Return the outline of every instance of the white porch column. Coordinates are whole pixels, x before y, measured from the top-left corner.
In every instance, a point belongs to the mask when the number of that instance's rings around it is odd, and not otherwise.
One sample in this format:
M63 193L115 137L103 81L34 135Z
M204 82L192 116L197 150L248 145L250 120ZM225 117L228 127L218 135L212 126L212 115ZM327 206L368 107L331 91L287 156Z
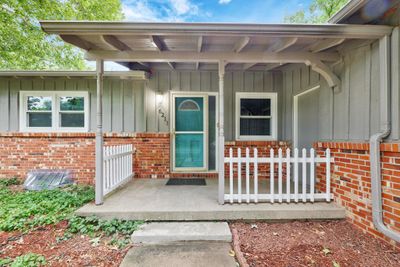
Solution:
M224 204L224 181L225 183L224 176L224 78L226 61L220 61L218 71L219 69L219 111L218 134L218 160L219 164L218 169L218 200L219 204Z
M97 107L96 118L97 126L96 130L95 149L95 162L96 160L95 169L95 204L99 205L103 204L103 140L102 117L102 107L103 85L104 64L103 60L96 60L97 87Z

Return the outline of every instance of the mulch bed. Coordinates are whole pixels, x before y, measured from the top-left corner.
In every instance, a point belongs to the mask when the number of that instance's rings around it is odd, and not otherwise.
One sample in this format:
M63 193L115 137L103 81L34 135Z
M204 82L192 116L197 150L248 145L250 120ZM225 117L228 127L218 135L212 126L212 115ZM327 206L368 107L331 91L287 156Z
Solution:
M70 239L62 241L57 241L57 237L62 238L67 227L67 222L64 221L56 225L52 225L36 229L27 233L15 232L0 232L0 258L10 257L13 258L30 252L43 255L46 259L48 266L119 266L129 247L123 249L119 249L105 244L106 240L101 239L99 245L93 245L90 237L81 235L75 235Z
M249 266L289 267L302 266L332 266L336 267L353 266L364 266L383 267L400 266L400 253L381 241L363 233L348 222L342 221L287 222L285 223L250 223L236 222L230 224L231 230L235 229L238 234L240 248Z

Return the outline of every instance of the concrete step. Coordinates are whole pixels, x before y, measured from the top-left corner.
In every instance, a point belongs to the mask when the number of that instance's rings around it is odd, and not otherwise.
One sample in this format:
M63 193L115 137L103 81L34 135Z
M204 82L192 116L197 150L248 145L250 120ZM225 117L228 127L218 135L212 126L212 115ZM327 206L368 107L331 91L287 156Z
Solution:
M132 234L132 242L135 244L145 243L143 244L159 244L176 242L187 241L207 241L232 242L232 236L228 224L225 222L156 222L142 225L139 229Z
M230 243L218 242L210 242L199 241L195 242L178 242L171 244L148 244L134 247L129 250L120 267L149 267L160 266L173 267L177 266L192 267L208 267L212 266L225 267L235 267L239 266L236 262L234 257L230 255L231 247Z

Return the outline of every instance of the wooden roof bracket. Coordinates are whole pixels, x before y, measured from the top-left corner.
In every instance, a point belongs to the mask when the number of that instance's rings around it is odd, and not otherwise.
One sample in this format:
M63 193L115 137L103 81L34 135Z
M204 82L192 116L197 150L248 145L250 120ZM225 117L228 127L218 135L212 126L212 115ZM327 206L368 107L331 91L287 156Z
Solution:
M314 60L314 59L306 62L306 66L307 65L311 66L312 70L320 74L324 77L328 84L333 89L335 93L339 93L341 89L340 87L341 83L341 81L339 77L334 73L330 67L320 60Z

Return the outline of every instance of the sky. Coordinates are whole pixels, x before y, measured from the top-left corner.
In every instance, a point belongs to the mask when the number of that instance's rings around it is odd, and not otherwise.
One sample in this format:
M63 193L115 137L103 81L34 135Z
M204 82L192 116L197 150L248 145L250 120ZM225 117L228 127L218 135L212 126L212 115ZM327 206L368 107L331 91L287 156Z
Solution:
M155 22L222 22L245 23L282 23L285 16L292 14L298 10L309 7L311 0L197 0L122 0L122 9L126 21ZM127 70L126 68L118 64L111 62L106 62L105 69L110 71Z
M161 21L165 22L169 21L176 22L226 22L249 23L281 23L286 15L291 14L304 7L308 7L311 0L201 0L197 1L193 0L122 0L123 8L123 12L127 21Z

